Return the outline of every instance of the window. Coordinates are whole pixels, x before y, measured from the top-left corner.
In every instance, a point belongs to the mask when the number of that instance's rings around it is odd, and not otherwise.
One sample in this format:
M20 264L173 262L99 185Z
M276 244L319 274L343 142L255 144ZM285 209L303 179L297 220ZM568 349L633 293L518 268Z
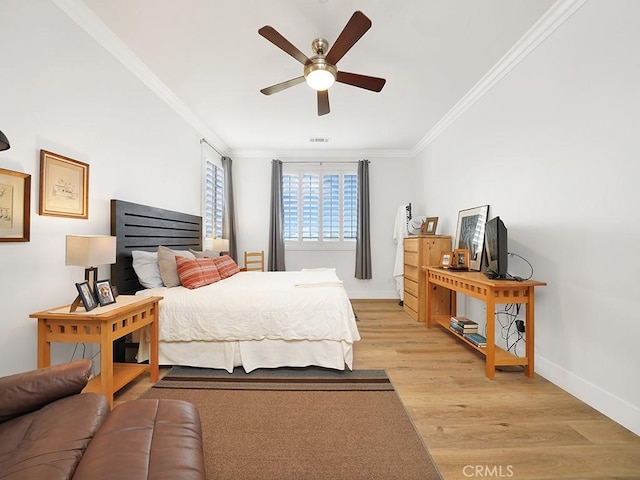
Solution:
M208 158L205 162L205 178L204 213L203 224L205 240L205 249L211 249L213 245L213 238L222 238L222 231L224 200L224 172L221 164L216 164Z
M305 166L302 170L296 171L291 167L287 167L287 173L283 173L284 236L286 245L293 248L354 248L357 234L357 175L353 169L342 171L334 169L328 170L326 166Z

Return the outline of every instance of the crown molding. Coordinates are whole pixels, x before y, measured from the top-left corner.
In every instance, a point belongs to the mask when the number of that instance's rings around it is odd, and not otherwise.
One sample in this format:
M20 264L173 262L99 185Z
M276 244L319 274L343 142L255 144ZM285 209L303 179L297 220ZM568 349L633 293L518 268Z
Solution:
M134 53L80 0L52 0L53 3L75 22L128 69L145 85L164 101L201 135L209 140L219 151L224 152L229 150L228 146L173 93Z
M510 72L579 9L589 0L559 0L549 8L549 9L487 73L467 92L418 143L411 151L415 157L432 142L469 108L485 95L488 91Z
M279 150L275 149L271 150L232 150L230 155L234 158L267 158L290 159L315 159L319 158L328 159L343 158L357 159L386 158L384 159L397 158L414 158L415 156L411 150L326 150L319 148L314 150Z

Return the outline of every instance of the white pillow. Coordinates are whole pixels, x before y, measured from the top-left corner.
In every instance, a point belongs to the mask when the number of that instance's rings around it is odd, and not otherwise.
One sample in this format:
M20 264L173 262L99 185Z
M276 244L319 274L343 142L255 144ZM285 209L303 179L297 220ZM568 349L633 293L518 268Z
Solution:
M178 273L175 259L175 255L195 259L195 255L188 251L175 251L163 246L158 246L158 263L161 277L163 284L167 287L173 287L180 286L181 282Z
M135 250L132 251L133 263L133 267L140 283L143 287L148 288L163 287L163 282L160 273L158 262L158 256L156 252L141 251Z

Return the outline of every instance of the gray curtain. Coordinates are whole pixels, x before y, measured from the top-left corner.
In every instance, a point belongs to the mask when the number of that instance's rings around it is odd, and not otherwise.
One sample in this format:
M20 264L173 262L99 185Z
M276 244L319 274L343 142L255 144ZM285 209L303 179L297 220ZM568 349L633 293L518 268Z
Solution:
M370 234L369 169L369 160L362 160L358 162L358 202L357 215L358 227L356 243L356 253L355 276L358 279L372 279L371 255Z
M270 209L269 249L268 252L268 271L285 271L284 225L284 213L282 193L283 193L282 180L282 162L279 160L272 160L271 190Z
M224 204L222 232L223 238L229 239L229 255L238 263L237 251L235 203L233 189L232 159L223 155L221 159L224 175Z

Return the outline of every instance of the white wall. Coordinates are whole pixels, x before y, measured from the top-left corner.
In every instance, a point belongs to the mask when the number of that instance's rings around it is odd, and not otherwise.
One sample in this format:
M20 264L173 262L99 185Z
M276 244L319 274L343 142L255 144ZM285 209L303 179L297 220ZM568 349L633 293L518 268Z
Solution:
M371 241L373 278L369 280L359 280L355 278L355 251L287 251L285 257L286 270L298 270L302 268L336 267L338 275L343 281L350 298L398 298L393 275L393 265L395 257L395 244L393 238L393 229L398 206L412 201L415 190L415 160L410 158L371 158L369 167L370 175ZM237 220L238 252L253 250L268 250L268 241L270 194L271 158L265 157L258 158L241 157L234 160L233 168L237 210L239 214ZM354 155L353 157L331 157L330 161L356 161L363 158ZM327 157L307 158L300 161L326 161ZM283 162L295 160L279 157Z
M420 190L431 214L444 216L453 236L458 210L489 203L491 216L500 215L509 229L509 250L526 257L535 267L535 278L549 283L536 291L536 371L640 435L640 377L636 369L640 363L637 280L640 265L636 240L640 235L640 194L638 188L640 148L637 135L640 130L640 65L638 59L640 3L628 0L593 0L585 4L573 17L419 155L419 171L425 188ZM528 271L517 259L510 259L510 271L522 275ZM483 317L478 306L469 301L468 310L478 319Z
M184 188L185 179L191 185L201 178L199 135L146 87L48 0L3 0L0 4L0 43L3 47L3 64L0 76L0 128L11 141L11 149L0 153L0 168L31 174L31 241L27 243L0 243L0 375L36 368L36 320L28 318L30 313L69 303L76 295L74 283L85 278L82 267L66 267L64 256L65 234L109 234L109 199L116 198L200 215L201 196L198 188ZM89 220L58 218L38 215L39 165L39 149L48 150L90 164ZM54 344L53 363L59 363L70 359L73 348L71 344ZM108 266L100 268L100 278L109 278Z

